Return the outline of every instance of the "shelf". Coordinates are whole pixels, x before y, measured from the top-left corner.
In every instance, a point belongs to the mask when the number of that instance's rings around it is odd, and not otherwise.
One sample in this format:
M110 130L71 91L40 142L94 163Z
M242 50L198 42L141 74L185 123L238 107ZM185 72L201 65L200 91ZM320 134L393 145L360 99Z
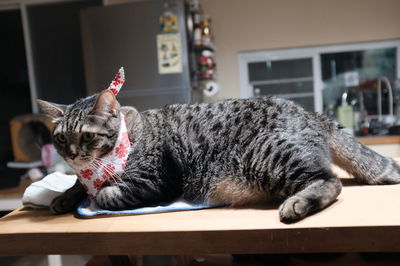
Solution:
M313 77L303 77L299 78L295 78L277 79L265 80L255 81L249 82L249 84L254 86L261 85L280 84L284 83L288 83L307 82L311 82L313 81Z
M260 96L275 96L279 98L292 99L299 98L314 97L314 93L312 92L309 92L305 93L296 93L278 94L260 94Z
M13 188L0 189L0 201L1 199L18 198L22 198L22 196L26 188L32 183L30 180L26 179L23 180L22 179L19 185L20 186L12 187Z
M22 197L25 190L32 182L30 180L26 179L20 182L19 186L11 188L4 189L0 189L0 211L6 211L13 210L21 206L22 204Z
M192 48L193 48L192 50L197 52L206 50L213 51L211 52L215 51L215 45L213 44L209 44L211 45L193 45Z

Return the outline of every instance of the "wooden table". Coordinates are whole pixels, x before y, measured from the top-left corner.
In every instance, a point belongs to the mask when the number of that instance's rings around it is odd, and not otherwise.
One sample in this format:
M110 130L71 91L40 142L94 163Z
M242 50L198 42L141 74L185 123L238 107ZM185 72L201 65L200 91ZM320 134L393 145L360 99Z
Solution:
M50 214L48 210L36 210L21 208L0 219L0 255L37 254L158 254L170 255L175 254L252 253L292 253L337 252L400 252L400 185L386 186L357 186L345 179L347 186L345 186L337 201L326 209L297 223L288 225L278 221L277 205L238 209L224 208L134 216L81 219L69 214L57 216Z

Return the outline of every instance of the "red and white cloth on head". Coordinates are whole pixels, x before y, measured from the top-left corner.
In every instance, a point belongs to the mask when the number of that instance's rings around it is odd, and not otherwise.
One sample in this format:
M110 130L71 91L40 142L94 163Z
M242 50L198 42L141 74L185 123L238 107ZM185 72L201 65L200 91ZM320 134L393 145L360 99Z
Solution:
M120 129L116 143L112 151L111 151L103 157L91 164L91 167L80 170L77 174L79 180L87 192L88 196L91 198L95 198L98 192L102 187L110 184L118 180L124 171L131 146L131 144L127 130L125 119L122 113L120 115L121 122ZM121 68L111 83L108 89L112 91L116 96L125 81L123 68Z
M123 67L121 67L116 75L114 79L110 84L108 88L110 90L116 95L118 94L121 88L125 81L125 78L124 71Z

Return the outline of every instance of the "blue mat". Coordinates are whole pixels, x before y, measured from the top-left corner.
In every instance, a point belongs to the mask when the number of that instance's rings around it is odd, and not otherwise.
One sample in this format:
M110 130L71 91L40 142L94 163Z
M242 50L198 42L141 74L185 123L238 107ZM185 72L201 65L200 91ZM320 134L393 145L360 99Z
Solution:
M102 215L137 215L168 212L179 211L197 210L213 208L221 207L224 205L213 205L193 204L183 201L178 201L171 203L167 205L151 207L146 207L128 210L113 211L102 209L91 199L87 198L78 206L77 211L78 215L84 217L90 217Z

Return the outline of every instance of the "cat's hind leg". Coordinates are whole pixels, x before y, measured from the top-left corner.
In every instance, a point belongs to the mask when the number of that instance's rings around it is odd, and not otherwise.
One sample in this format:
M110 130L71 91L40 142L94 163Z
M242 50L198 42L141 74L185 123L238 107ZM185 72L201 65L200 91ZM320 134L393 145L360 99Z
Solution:
M279 208L280 221L287 223L294 222L303 218L307 215L322 209L334 202L341 191L342 185L340 181L330 169L319 169L319 173L313 173L314 177L316 175L320 177L316 179L315 178L305 179L304 183L301 185L301 189L285 200Z

